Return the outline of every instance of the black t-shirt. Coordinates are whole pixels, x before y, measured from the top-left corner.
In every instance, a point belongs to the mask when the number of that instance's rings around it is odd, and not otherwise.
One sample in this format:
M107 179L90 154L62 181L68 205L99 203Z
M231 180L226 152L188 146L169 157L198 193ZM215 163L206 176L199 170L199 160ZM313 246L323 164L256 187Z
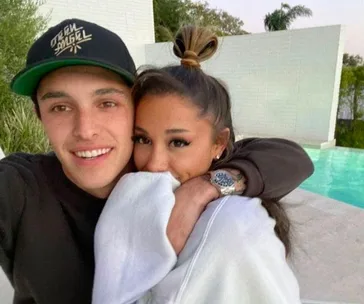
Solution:
M94 267L93 238L94 231L98 218L106 201L98 199L81 190L67 179L58 160L53 154L42 155L15 154L2 161L0 169L0 201L10 200L15 204L5 209L1 206L0 222L5 224L0 226L0 263L15 289L14 303L65 304L65 303L90 304L91 300Z

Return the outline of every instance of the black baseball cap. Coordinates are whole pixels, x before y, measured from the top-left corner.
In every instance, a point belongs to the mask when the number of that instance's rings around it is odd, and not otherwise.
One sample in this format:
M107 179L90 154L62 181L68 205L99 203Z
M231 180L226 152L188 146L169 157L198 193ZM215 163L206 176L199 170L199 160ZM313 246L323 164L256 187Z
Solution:
M27 56L26 67L15 76L11 83L11 90L21 95L31 96L36 93L37 86L42 78L47 74L62 67L76 65L88 65L102 67L110 70L120 75L127 84L131 86L133 84L136 72L135 64L125 44L119 36L107 29L93 23L78 19L68 19L50 28L39 38L34 43L30 49Z

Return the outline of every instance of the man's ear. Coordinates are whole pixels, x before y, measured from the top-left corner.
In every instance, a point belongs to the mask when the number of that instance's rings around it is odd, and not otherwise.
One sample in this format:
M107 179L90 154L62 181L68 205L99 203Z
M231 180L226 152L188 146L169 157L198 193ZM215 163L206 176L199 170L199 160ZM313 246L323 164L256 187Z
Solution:
M229 128L225 128L218 132L218 133L216 137L215 146L215 159L219 159L228 145L230 136L230 130Z

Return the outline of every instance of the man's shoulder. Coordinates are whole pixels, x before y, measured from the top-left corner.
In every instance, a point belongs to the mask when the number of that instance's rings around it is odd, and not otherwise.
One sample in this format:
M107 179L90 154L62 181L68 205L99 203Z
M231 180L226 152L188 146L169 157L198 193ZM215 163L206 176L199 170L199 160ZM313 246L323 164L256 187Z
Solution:
M4 158L0 160L0 171L5 175L10 178L13 176L19 176L25 180L28 180L36 177L43 173L44 169L52 165L52 164L57 165L58 161L54 153L44 154L36 154L24 153L18 152L20 153L13 153Z
M52 153L48 153L44 154L39 153L37 154L21 152L14 152L16 153L12 153L0 160L0 163L5 162L22 162L33 163L38 162L45 159L54 158L56 154Z
M33 168L38 166L42 164L43 163L56 161L57 159L54 153L40 154L34 154L28 153L18 152L16 153L12 153L0 160L0 165L5 166L11 166L17 168Z

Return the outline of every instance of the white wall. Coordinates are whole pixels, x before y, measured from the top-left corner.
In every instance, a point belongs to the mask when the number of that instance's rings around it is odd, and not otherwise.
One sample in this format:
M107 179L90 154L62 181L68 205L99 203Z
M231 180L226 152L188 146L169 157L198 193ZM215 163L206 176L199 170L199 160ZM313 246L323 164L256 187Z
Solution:
M49 26L52 26L68 18L77 18L96 23L118 34L123 39L132 55L137 66L145 63L145 51L144 44L150 43L154 43L153 0L47 0L45 4L39 10L42 15L50 17Z
M234 122L237 134L243 134L249 136L276 136L288 138L307 143L320 143L334 140L335 119L337 107L343 49L343 31L341 26L328 26L315 28L240 36L226 37L222 39L220 48L215 56L203 65L205 71L225 81L229 87L233 103ZM146 45L146 54L147 64L164 65L178 62L173 55L170 43L160 43Z

